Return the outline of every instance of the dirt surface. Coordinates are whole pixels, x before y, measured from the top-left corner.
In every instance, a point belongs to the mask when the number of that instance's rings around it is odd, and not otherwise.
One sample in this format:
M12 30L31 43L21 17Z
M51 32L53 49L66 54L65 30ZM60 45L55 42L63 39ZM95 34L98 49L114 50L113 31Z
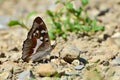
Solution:
M12 28L0 29L0 80L18 80L16 79L23 80L75 80L120 80L120 27L120 0L90 0L90 2L87 7L89 16L92 18L95 17L100 25L104 25L105 27L105 31L101 32L97 32L96 34L91 34L91 36L88 36L81 33L79 34L70 33L70 37L69 35L67 42L60 38L57 38L57 44L53 51L52 51L50 55L53 56L53 55L58 57L59 58L54 58L50 61L47 63L29 63L23 62L21 58L22 54L22 46L23 42L26 38L27 34L28 31L18 26ZM0 5L1 9L0 13L0 17L2 18L0 22L0 26L6 26L5 24L9 19L7 18L19 18L19 16L25 17L27 13L32 11L34 10L38 12L38 15L43 17L43 19L46 18L45 10L49 8L54 9L55 9L54 1L45 0L47 1L41 0L36 1L34 0L18 0L20 1L14 0L9 1L7 0L1 0ZM36 15L31 18L31 24L33 19ZM48 24L46 26L50 27Z

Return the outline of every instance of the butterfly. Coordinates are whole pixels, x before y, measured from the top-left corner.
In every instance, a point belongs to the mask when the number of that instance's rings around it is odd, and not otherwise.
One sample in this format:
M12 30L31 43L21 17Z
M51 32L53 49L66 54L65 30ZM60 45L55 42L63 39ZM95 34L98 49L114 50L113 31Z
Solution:
M23 43L23 45L22 52L23 50L22 55L22 57L23 61L27 62L32 61L38 61L43 59L46 55L50 54L51 50L52 52L53 47L50 42L50 37L49 39L48 31L44 22L40 17L36 17L33 23L32 27L28 33L27 38Z

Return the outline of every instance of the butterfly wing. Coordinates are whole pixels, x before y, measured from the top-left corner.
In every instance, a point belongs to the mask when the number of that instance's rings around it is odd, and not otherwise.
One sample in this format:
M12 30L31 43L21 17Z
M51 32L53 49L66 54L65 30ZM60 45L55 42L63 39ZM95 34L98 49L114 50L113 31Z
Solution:
M23 49L22 55L22 59L25 61L29 61L30 60L35 61L39 60L44 56L48 54L51 49L51 45L50 40L49 38L47 29L45 24L41 18L40 17L36 17L38 18L34 18L36 19L34 20L33 25L29 32L28 31L27 39L24 41L22 51Z

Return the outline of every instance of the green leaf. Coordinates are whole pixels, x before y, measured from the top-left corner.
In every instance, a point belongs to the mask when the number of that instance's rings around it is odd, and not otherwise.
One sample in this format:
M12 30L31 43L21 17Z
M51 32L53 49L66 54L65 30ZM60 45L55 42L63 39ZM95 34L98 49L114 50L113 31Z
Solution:
M69 2L69 3L66 4L66 7L69 9L73 9L73 4Z
M51 40L55 39L54 30L52 29L51 28L48 32L48 33L50 37L50 39L53 39Z
M54 24L56 28L61 30L61 24L58 22L54 22Z
M82 8L81 7L77 9L76 12L77 16L80 16L82 11Z
M92 21L89 17L85 17L87 18L85 20L88 25L90 25Z
M93 32L94 30L95 32L96 24L96 20L93 20L91 24Z
M68 25L71 31L72 30L74 29L74 23L69 23L69 25Z
M68 36L64 33L62 36L63 39L66 39L67 37Z
M96 22L96 20L93 20L91 24L93 32L94 31L99 31L99 30L103 31L104 30L104 26L98 26Z
M82 29L83 31L87 31L87 32L91 30L90 26L84 26L83 24Z
M96 26L95 31L104 31L104 26Z
M84 6L88 4L89 0L81 0L82 2L83 7Z
M12 27L16 25L20 25L21 27L27 29L25 30L29 30L25 24L20 22L17 20L12 20L8 22L8 26Z
M9 26L12 27L10 26L20 25L20 22L16 20L12 20L8 22L8 26Z
M50 17L54 17L53 12L49 10L46 11L46 12Z
M73 10L74 8L73 9L73 4L71 2L67 2L69 3L66 3L66 8L69 10Z
M92 26L96 26L96 20L93 20L91 24Z
M76 30L77 31L81 30L80 29L80 24L78 23L74 23L74 27Z
M60 34L64 32L60 29L55 29L55 33L58 34Z

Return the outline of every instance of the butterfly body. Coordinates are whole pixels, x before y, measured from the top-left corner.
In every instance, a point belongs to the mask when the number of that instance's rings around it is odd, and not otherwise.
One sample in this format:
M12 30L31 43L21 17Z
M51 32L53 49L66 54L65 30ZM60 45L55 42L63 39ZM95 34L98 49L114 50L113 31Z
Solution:
M39 17L35 18L35 19L33 23L32 27L28 33L27 38L23 43L23 47L22 50L23 50L22 54L22 58L23 60L28 62L28 61L32 60L30 61L38 61L44 58L44 56L45 56L51 52L52 48L48 34L48 32L45 24L41 18Z

